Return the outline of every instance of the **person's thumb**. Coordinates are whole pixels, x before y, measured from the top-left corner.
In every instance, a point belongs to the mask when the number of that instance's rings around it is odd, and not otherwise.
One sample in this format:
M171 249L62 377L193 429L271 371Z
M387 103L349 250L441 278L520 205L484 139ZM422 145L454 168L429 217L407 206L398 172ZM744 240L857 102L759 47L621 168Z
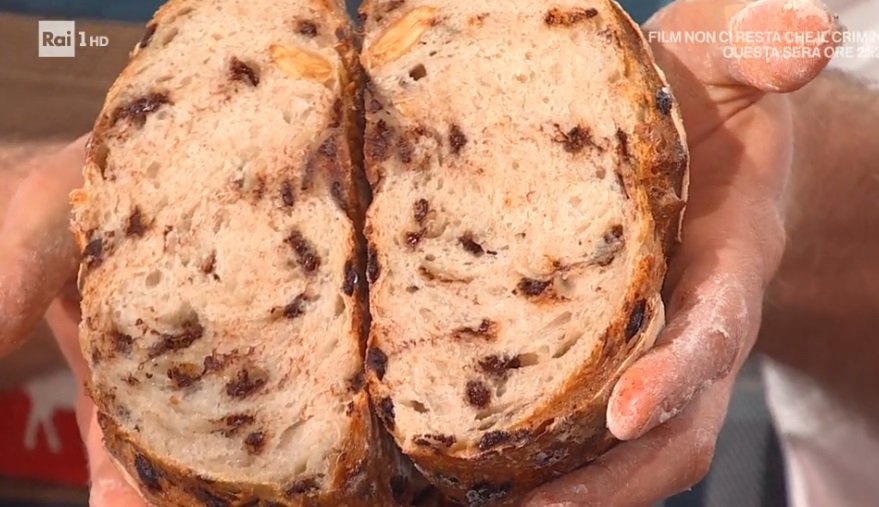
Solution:
M33 327L42 317L52 300L77 271L79 251L69 227L70 215L69 192L82 184L82 168L84 163L86 138L84 137L60 151L33 159L25 169L26 175L15 190L0 225L0 356L12 351L26 338Z
M659 65L667 75L681 106L685 118L702 116L698 112L725 107L734 110L741 107L739 100L745 98L751 103L765 93L787 93L805 86L827 66L841 40L842 28L827 7L817 0L678 0L655 14L642 28ZM701 128L713 128L713 125L688 125L697 138Z

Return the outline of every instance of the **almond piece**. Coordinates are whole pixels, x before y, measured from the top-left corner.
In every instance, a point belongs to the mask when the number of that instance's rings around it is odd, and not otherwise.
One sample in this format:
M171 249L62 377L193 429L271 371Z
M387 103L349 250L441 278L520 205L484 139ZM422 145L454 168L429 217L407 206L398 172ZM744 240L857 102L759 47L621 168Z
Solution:
M276 44L269 47L271 60L289 77L311 80L320 82L328 87L332 87L334 74L332 65L327 59L316 53L307 50Z
M386 28L367 51L365 55L366 65L371 67L392 62L400 57L417 42L428 29L435 24L437 11L436 7L424 6L412 10Z

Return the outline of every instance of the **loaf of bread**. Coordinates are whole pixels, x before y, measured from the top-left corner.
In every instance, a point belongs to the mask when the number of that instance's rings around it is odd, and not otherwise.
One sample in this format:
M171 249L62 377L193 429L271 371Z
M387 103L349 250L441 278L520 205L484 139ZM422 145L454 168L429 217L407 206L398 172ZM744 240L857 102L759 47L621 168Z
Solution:
M84 254L79 278L83 297L82 348L91 370L88 388L98 407L107 449L146 500L156 506L351 506L406 505L414 496L390 438L383 439L364 388L363 365L367 319L363 253L358 236L366 201L358 188L357 69L356 40L342 5L329 0L177 0L163 6L150 23L129 64L110 91L88 147L84 187L73 194L74 230Z
M172 0L157 13L108 96L89 143L84 187L73 194L73 230L83 251L81 340L107 449L133 485L153 506L287 506L508 505L536 486L591 461L615 444L604 423L610 389L625 367L651 346L665 319L659 293L686 199L688 152L676 103L638 28L612 0L495 3L370 0L363 8L363 50L339 0ZM401 451L447 496L438 497Z
M362 10L364 37L361 59L366 75L364 154L373 196L365 226L372 321L367 360L369 389L379 418L426 477L450 497L472 507L509 504L534 487L592 461L614 444L604 417L610 390L624 368L650 347L665 321L660 292L669 251L676 241L686 196L688 153L677 104L638 27L612 0L469 2L426 0L369 0Z

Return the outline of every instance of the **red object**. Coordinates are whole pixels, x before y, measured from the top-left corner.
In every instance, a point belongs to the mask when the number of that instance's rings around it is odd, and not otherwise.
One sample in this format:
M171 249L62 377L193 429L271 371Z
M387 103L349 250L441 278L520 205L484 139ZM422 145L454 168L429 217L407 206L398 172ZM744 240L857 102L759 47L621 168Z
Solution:
M67 381L73 381L61 372L28 384L20 389L7 392L0 392L0 477L68 486L84 486L88 485L87 463L83 445L77 426L72 399L67 400L68 389L57 389L60 381L65 388Z

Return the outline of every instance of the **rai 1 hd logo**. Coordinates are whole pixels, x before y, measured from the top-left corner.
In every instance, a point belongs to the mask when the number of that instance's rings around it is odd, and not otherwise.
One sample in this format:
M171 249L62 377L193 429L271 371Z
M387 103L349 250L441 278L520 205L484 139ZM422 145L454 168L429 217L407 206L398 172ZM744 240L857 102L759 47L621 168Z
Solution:
M46 21L42 20L38 22L38 44L39 51L37 56L53 58L64 57L68 58L76 57L76 47L106 47L109 43L107 36L87 34L84 30L77 32L75 21L65 20Z

